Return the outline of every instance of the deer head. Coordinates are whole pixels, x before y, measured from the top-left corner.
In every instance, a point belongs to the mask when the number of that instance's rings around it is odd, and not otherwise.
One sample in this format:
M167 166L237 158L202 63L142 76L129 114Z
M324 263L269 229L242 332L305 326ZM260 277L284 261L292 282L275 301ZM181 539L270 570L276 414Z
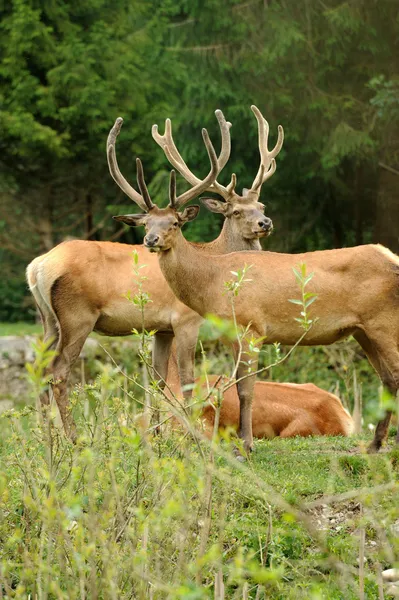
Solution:
M275 146L270 152L267 146L269 130L269 125L257 107L253 105L251 108L258 122L258 133L260 157L260 166L258 172L250 189L244 189L241 196L236 191L236 176L233 172L230 183L225 187L215 180L205 191L214 192L221 196L224 201L211 198L201 198L202 202L210 211L223 214L229 221L229 226L245 238L250 240L264 237L270 234L273 228L272 221L264 215L265 207L259 200L262 185L273 175L276 169L275 158L281 150L284 139L284 134L282 126L278 125L278 138ZM152 129L152 135L154 139L163 149L167 158L174 168L192 185L198 184L199 180L188 167L178 150L173 139L171 119L165 119L165 133L161 136L158 131L158 126L154 125ZM231 146L229 131L232 123L226 121L222 111L216 109L215 113L219 123L222 139L222 147L218 159L219 173L229 159Z
M169 205L165 208L159 208L151 200L145 181L143 169L140 159L136 159L139 193L129 184L120 172L117 162L115 149L116 139L120 131L123 122L123 118L118 118L110 132L107 141L107 155L109 167L112 176L118 185L144 212L143 214L131 214L112 217L116 220L132 226L144 225L146 232L143 244L151 251L165 251L171 248L178 233L183 224L196 218L200 209L199 205L189 206L182 211L178 210L191 200L209 188L212 183L216 178L220 170L220 165L206 128L202 130L203 139L207 150L211 165L208 175L202 180L197 179L192 188L180 195L176 196L176 178L175 171L171 171L169 190Z

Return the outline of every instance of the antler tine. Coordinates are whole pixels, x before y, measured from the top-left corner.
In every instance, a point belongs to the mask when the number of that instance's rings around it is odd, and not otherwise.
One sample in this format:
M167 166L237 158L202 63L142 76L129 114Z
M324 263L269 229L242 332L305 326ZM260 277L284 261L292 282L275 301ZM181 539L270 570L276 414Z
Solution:
M170 173L169 195L170 202L169 205L173 208L177 207L176 206L176 173L173 169Z
M144 201L146 206L146 212L152 210L155 206L151 199L146 185L142 163L140 159L136 157L137 179L138 185Z
M153 125L152 130L152 137L163 150L168 160L175 169L192 185L196 185L202 182L196 177L188 167L178 150L173 139L172 130L172 124L170 119L166 119L165 124L165 132L162 136L158 130L158 125ZM218 121L221 133L221 150L218 158L219 172L224 168L230 156L231 148L230 129L232 124L226 120L221 110L217 109L215 114ZM225 198L229 197L230 192L223 186L215 181L207 191L213 191Z
M195 197L199 195L210 187L215 182L220 170L217 156L209 135L206 129L202 129L202 134L203 138L211 165L210 171L203 181L200 180L198 184L178 197L175 202L175 207L181 207Z
M276 168L275 162L273 166L273 160L279 153L282 147L284 139L284 133L281 125L278 126L278 139L273 149L269 151L267 146L269 130L269 125L258 108L252 104L251 108L258 122L258 135L259 149L261 160L261 164L252 186L251 190L258 190L267 179L272 176Z
M230 182L226 187L226 189L228 194L232 194L234 191L236 186L237 180L236 175L234 172L231 177L231 181Z
M220 172L224 167L230 158L231 148L231 144L230 129L232 124L225 119L223 112L219 108L215 112L216 117L218 121L221 133L222 142L221 147L221 151L218 158L219 168Z
M156 142L164 151L167 158L172 165L191 185L195 185L200 181L190 170L177 149L172 134L172 126L171 121L168 117L165 122L165 131L164 135L159 134L158 129L158 125L153 125L152 130L152 137Z
M116 153L115 148L117 136L119 135L123 122L122 118L118 116L108 136L106 148L108 164L111 176L124 193L136 203L140 208L146 212L149 210L144 198L130 185L120 172L116 157Z

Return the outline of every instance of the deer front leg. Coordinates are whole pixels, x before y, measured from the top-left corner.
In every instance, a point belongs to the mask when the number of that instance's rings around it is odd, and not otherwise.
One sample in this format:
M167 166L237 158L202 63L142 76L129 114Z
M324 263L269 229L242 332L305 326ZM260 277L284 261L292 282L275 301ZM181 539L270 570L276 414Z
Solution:
M367 451L370 455L379 451L383 443L386 439L388 435L388 431L391 418L392 414L392 411L386 411L385 417L378 422L375 432L374 438Z
M244 448L247 453L253 450L252 419L252 403L254 391L254 386L257 376L249 374L256 371L258 366L258 355L255 353L250 353L247 346L244 343L240 356L237 347L235 351L236 360L240 361L238 366L236 376L238 397L239 395L240 407L239 436L244 442Z
M186 401L191 399L195 376L194 372L195 356L195 352L198 336L199 328L199 324L192 325L188 324L184 327L179 327L175 329L177 357L178 368L183 395Z
M153 354L153 359L154 379L158 381L160 387L163 389L167 378L168 364L171 347L174 337L173 332L161 333L157 332L154 337Z

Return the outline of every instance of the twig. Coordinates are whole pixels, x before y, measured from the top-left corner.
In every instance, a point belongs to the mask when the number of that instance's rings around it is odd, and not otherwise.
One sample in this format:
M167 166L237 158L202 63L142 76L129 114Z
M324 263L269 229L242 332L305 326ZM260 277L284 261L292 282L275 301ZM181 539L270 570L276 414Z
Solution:
M396 169L384 163L380 162L378 162L378 165L382 168L394 174L399 176L399 170Z
M364 600L365 597L364 592L365 592L364 587L364 574L365 568L364 570L365 552L365 528L363 524L360 529L359 542L359 600Z
M317 507L324 504L332 504L336 502L341 502L343 501L361 497L365 495L374 495L384 491L392 490L399 487L399 483L392 480L391 482L370 488L361 488L353 490L340 494L325 496L323 496L315 501L306 503L302 505L303 510L308 510Z

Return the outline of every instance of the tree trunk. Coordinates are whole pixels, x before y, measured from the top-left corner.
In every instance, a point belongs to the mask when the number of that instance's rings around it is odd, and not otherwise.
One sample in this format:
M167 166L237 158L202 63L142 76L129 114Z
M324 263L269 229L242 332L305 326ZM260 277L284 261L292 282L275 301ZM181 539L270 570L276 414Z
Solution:
M86 232L85 239L90 240L95 239L93 223L93 214L92 197L90 193L87 193L85 201L86 207Z
M38 225L38 232L40 240L40 252L46 252L53 248L54 244L53 232L53 228L51 220L47 216L43 216L39 218Z
M376 223L374 237L375 242L380 243L386 246L395 253L399 254L399 196L398 191L399 179L398 175L382 168L380 173L376 212Z

